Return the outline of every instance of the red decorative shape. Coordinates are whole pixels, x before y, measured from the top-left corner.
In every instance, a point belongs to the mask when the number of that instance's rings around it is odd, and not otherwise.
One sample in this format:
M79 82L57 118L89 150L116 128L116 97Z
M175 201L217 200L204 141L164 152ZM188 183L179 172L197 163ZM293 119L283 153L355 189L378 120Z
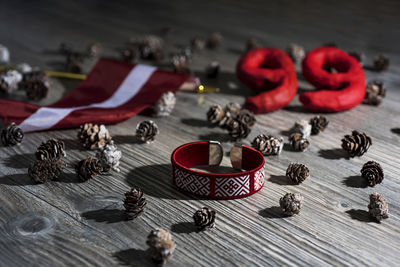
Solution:
M301 93L300 100L306 108L316 111L331 112L338 112L350 109L362 103L365 93L365 83L366 83L364 71L358 61L340 49L333 47L321 47L315 49L308 53L302 63L302 67L303 75L310 83L316 87L319 91ZM325 70L324 67L333 67L339 72L331 73Z
M288 105L297 93L297 82L296 71L292 61L283 50L275 48L260 48L249 51L242 56L237 65L236 74L240 81L255 91L260 92L258 95L249 97L246 100L245 107L253 112L257 114L271 112L282 108Z

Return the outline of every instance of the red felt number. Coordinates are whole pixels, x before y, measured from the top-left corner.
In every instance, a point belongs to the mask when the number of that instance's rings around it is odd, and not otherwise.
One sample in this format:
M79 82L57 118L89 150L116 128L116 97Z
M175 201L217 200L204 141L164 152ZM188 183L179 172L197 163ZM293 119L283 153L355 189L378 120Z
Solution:
M315 49L308 53L302 64L303 75L310 83L316 87L318 91L305 92L300 95L300 100L306 108L316 111L331 112L337 112L347 110L356 106L362 102L365 94L365 75L361 66L355 59L340 49L332 47L321 47ZM260 48L248 52L242 56L237 65L236 73L239 80L252 89L261 93L255 96L248 97L245 104L246 108L257 114L270 112L287 106L297 93L297 80L295 68L290 58L282 50L274 48ZM333 67L338 73L331 73L325 70L324 67Z
M237 65L236 73L239 80L252 89L261 93L255 96L247 97L245 105L246 108L257 114L271 112L282 108L289 104L297 92L297 80L295 68L291 60L284 51L274 48L259 48L248 52L242 56Z

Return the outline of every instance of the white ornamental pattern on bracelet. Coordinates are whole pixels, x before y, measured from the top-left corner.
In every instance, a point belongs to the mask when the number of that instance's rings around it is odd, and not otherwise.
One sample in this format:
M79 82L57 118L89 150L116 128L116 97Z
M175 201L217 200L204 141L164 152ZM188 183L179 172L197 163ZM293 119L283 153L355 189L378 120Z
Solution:
M177 187L178 187L186 191L196 194L207 196L210 194L210 178L206 177L203 177L184 172L178 169L175 169L175 180Z
M216 178L216 183L215 196L220 197L235 196L246 195L250 193L250 175L246 175L244 176L235 177L229 178Z
M256 191L260 189L263 185L264 184L265 170L265 166L263 166L260 170L255 173L254 178L254 190Z

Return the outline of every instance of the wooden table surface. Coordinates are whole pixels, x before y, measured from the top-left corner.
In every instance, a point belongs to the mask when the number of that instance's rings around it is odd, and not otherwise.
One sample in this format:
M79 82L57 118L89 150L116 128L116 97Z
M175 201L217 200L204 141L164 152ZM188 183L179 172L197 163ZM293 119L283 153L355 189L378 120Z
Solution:
M79 183L73 167L76 162L96 152L82 150L74 130L55 131L26 134L22 144L14 147L0 147L0 266L115 266L119 265L152 266L145 242L150 229L162 227L171 231L178 247L167 266L242 266L295 265L400 266L400 120L400 80L398 76L400 69L399 44L400 36L399 1L393 1L182 1L138 1L3 1L0 11L0 43L10 48L12 63L26 62L47 69L63 69L64 58L56 53L59 44L65 40L83 51L92 40L101 43L106 57L118 57L118 50L129 38L157 32L163 27L170 26L172 30L165 40L167 53L180 52L194 35L206 37L213 31L220 31L224 37L223 45L215 51L205 50L194 56L192 67L198 77L204 77L204 68L212 60L219 60L223 70L217 80L202 80L223 90L218 94L200 95L178 92L176 108L169 118L154 118L161 132L153 144L140 144L134 136L136 123L149 117L137 116L122 123L107 127L123 154L121 172L99 177L86 183ZM266 184L259 193L244 199L224 201L202 200L177 192L171 185L170 153L179 145L194 140L219 140L227 152L234 145L223 130L209 127L204 115L211 104L225 104L231 101L242 103L251 92L238 82L234 73L235 65L244 48L245 40L256 37L263 45L284 48L291 42L302 44L309 50L325 42L334 41L343 49L361 51L367 55L367 65L378 54L385 54L392 60L389 70L383 73L365 72L368 80L378 78L386 82L388 94L380 107L361 105L350 111L326 115L331 123L321 135L310 137L310 149L302 154L285 149L280 156L266 157ZM37 185L32 183L26 170L34 160L34 152L39 143L53 137L66 143L68 167L58 181ZM257 123L244 143L248 144L259 133L282 135L287 142L287 132L296 120L308 119L314 115L303 108L296 97L286 109L257 117ZM372 137L373 145L362 158L346 159L340 147L342 137L355 129L363 131ZM144 215L133 221L125 221L122 207L123 195L134 184L144 189L148 203ZM191 217L195 210L208 205L217 211L216 229L198 234L193 228ZM287 192L300 192L306 199L300 215L285 218L278 209L279 198ZM384 182L372 188L364 186L359 176L362 165L369 160L379 161L385 172ZM371 221L368 214L369 193L380 192L389 203L389 217L380 224ZM301 162L310 167L311 177L300 185L290 185L283 175L290 162ZM78 82L52 79L52 91L40 104L54 102L75 86ZM305 90L312 88L299 74L299 88ZM94 61L85 64L85 72L89 71ZM227 154L222 165L230 166ZM24 95L16 95L14 99L24 99Z

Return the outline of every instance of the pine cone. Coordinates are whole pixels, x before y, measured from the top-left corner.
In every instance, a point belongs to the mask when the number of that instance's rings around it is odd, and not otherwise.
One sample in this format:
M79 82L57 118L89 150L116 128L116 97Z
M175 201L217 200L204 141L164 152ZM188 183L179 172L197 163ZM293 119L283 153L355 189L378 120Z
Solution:
M84 56L84 55L78 52L72 52L67 55L66 66L67 71L74 73L82 73L83 68Z
M68 54L72 53L73 49L72 45L71 45L67 43L63 42L64 43L61 43L59 47L58 52L63 55L68 55Z
M84 148L89 149L100 149L104 147L105 145L111 141L111 137L108 131L104 125L100 125L89 123L85 123L85 124L80 126L80 129L78 133L78 137L81 141L83 145Z
M259 135L254 139L252 143L252 147L256 149L262 153L262 154L267 156L272 155L278 155L281 153L283 146L283 138L281 137L277 137L269 135L267 136L263 134L262 134L260 135Z
M195 226L200 230L204 230L213 228L215 224L215 219L216 211L212 209L206 207L202 207L204 208L197 210L193 216Z
M18 88L19 83L21 82L23 78L22 74L15 70L6 70L8 71L3 71L0 75L0 91L2 91L6 93L11 93L17 90Z
M212 61L206 68L205 73L208 78L212 79L217 78L218 74L219 76L220 69L220 65L218 61Z
M373 63L374 70L380 72L380 71L384 71L388 69L389 65L389 58L383 55L379 55L375 57Z
M60 160L37 160L34 164L29 167L28 171L28 175L37 183L44 183L50 180L54 180L54 179L58 178L61 173L63 168L65 167L64 163Z
M254 126L255 122L256 124L256 119L254 115L254 114L249 111L245 109L242 109L237 117L238 120L240 120L245 123L250 127Z
M110 143L106 144L101 150L96 153L96 158L98 158L103 166L103 171L107 171L111 168L116 171L120 172L119 166L120 164L120 160L122 156L122 153L117 147L111 139Z
M281 197L279 202L282 209L284 213L291 216L299 213L301 208L303 204L304 197L302 196L298 193L287 193L282 198Z
M345 135L343 139L342 140L342 148L348 152L350 156L350 157L361 156L367 151L372 143L372 142L371 138L364 133L360 133L357 131L352 131L352 135Z
M191 43L191 48L194 50L203 50L205 46L205 41L201 38L197 37L193 37L195 38L192 38Z
M256 40L258 39L252 38L251 38L247 40L246 44L246 48L245 50L246 52L251 50L256 49L261 47L261 44Z
M309 169L304 164L294 163L290 163L288 167L286 172L286 176L295 184L300 184L310 176Z
M36 154L35 152L36 158L36 159L40 161L47 160L54 160L56 161L61 159L61 158L66 156L65 147L64 142L59 140L53 139L51 139L47 141L42 143L37 149Z
M364 101L363 103L371 105L378 105L382 102L382 98L385 97L386 93L386 89L384 83L379 81L375 81L368 83L366 87L366 92L365 96Z
M162 117L169 116L173 110L176 103L176 98L174 93L172 92L167 92L163 94L162 95L159 99L155 105L153 109L154 109L155 116Z
M21 143L24 136L24 133L14 122L12 123L1 131L1 140L4 146L12 146Z
M81 181L87 181L91 179L100 174L103 170L101 162L98 159L90 157L85 158L87 159L82 160L77 164L76 169L76 170Z
M213 124L219 124L219 123L223 118L225 116L225 112L222 108L222 107L218 105L214 105L210 107L207 113L207 120Z
M157 36L153 35L147 35L143 37L143 39L138 42L140 54L142 59L160 60L163 56L163 49L164 43L163 39Z
M145 207L147 203L145 198L143 197L143 193L140 188L131 187L130 191L129 191L125 193L125 198L124 202L125 212L127 216L127 219L130 220L134 219L141 215L144 211L144 207Z
M368 162L364 164L361 170L361 176L367 180L369 186L375 186L376 184L380 184L383 180L384 179L384 175L383 170L380 164L374 161L368 161Z
M374 218L379 222L384 219L388 218L388 205L387 201L383 199L383 197L378 193L376 192L370 195L370 204L368 205L369 211L370 216Z
M135 63L139 53L139 49L138 47L134 45L131 45L125 48L121 51L121 60L125 62L131 63Z
M305 138L303 136L301 133L294 133L290 136L289 140L292 147L295 151L302 151L302 152L306 151L309 145L309 141Z
M311 133L312 127L309 121L305 120L301 120L301 121L295 123L294 128L294 133L301 133L304 138L308 138L309 137Z
M146 242L152 255L152 257L155 261L160 262L164 265L165 265L166 261L171 257L176 247L172 236L170 232L166 230L162 229L155 229L157 230L152 230L148 236Z
M207 47L210 49L214 49L220 46L223 40L223 38L221 34L217 32L213 32L207 41Z
M189 65L189 60L187 56L182 54L177 54L179 55L174 55L171 60L171 62L174 72L178 73L187 74L191 74L191 71Z
M91 43L87 48L87 56L91 57L92 58L99 56L100 53L101 55L102 50L102 46L98 43Z
M149 120L147 121L143 121L137 124L136 131L136 135L144 142L149 143L153 142L155 137L159 132L158 127L153 121Z
M303 47L297 44L291 43L287 49L287 53L294 63L301 62L305 56L305 51Z
M310 119L310 123L312 128L311 131L312 134L315 135L319 134L322 130L323 132L328 125L329 123L325 116L319 115L320 116L316 116Z
M19 88L24 89L28 98L29 99L33 101L39 101L47 96L50 87L48 79L48 77L44 71L33 71L25 73L24 73L22 82L20 83Z
M364 64L365 58L365 54L360 52L354 51L350 51L352 52L348 52L348 54L357 60L360 64L362 67Z
M249 134L251 132L251 128L246 123L242 121L237 119L233 119L232 122L231 120L227 126L227 127L229 134L232 138L236 140L240 140L246 138Z
M226 105L224 110L226 111L224 112L228 112L230 113L234 116L238 116L241 113L242 109L241 105L239 103L231 102Z

